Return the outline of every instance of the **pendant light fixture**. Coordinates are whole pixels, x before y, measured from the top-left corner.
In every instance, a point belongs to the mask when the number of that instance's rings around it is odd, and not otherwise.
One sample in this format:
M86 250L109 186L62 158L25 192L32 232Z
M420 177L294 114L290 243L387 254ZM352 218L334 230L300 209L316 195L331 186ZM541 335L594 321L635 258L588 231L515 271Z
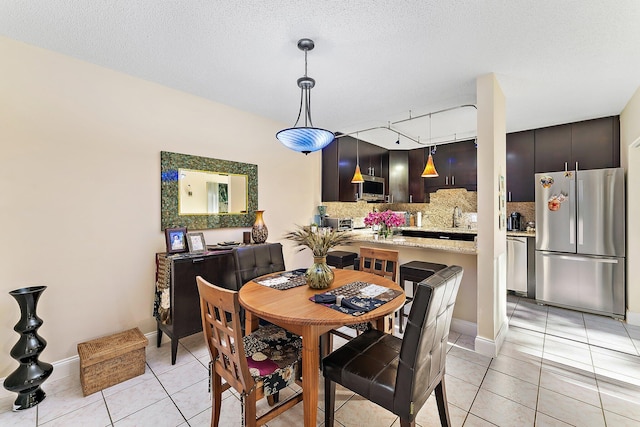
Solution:
M305 57L305 75L297 80L297 84L301 91L301 98L298 116L296 121L293 127L281 130L276 134L276 138L284 145L292 150L301 152L307 154L313 151L321 150L333 141L335 137L333 133L327 130L313 127L311 116L311 90L315 85L315 80L307 75L307 52L313 49L315 45L311 39L303 38L298 41L297 45L300 50L304 51ZM304 126L296 127L302 115L304 118Z
M351 183L357 184L358 183L363 183L364 181L363 177L360 170L359 163L359 140L358 135L357 133L356 140L356 165L355 172L351 181Z
M431 150L431 146L428 147L429 153L427 163L423 172L422 173L421 177L426 178L438 177L439 175L435 168L432 156ZM429 142L431 142L431 114L429 114Z

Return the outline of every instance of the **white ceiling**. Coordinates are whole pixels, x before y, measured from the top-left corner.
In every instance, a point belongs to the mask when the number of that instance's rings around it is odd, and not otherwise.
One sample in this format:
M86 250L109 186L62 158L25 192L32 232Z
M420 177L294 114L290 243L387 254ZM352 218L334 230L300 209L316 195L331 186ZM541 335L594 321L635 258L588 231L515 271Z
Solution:
M255 0L121 0L99 1L63 0L0 0L0 34L264 116L291 126L296 119L300 96L296 81L304 72L304 55L296 46L298 38L313 38L317 47L308 56L309 75L317 80L311 95L313 125L347 133L455 106L476 103L475 79L480 75L495 72L507 99L507 132L618 114L640 84L640 1L634 0L508 0L396 0L317 1ZM475 135L475 109L464 108L432 116L432 140ZM395 134L386 130L359 134L360 138L389 148L406 149L419 146ZM400 126L402 131L424 142L429 140L429 118L421 118Z

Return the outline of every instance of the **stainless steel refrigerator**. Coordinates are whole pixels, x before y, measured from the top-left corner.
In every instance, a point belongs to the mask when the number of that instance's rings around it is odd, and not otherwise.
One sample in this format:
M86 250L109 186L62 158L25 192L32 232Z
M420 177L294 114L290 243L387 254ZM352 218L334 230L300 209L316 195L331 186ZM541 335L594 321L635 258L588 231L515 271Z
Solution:
M622 168L542 173L535 174L536 244L536 300L553 305L620 318L625 318L625 206L624 173Z

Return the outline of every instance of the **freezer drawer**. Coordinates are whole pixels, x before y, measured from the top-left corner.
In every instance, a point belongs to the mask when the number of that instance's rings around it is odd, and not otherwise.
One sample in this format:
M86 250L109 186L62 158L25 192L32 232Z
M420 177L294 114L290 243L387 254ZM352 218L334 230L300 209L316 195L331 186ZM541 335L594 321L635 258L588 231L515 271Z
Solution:
M623 318L625 313L625 259L553 253L541 251L536 251L536 299L541 302L573 309L583 311Z

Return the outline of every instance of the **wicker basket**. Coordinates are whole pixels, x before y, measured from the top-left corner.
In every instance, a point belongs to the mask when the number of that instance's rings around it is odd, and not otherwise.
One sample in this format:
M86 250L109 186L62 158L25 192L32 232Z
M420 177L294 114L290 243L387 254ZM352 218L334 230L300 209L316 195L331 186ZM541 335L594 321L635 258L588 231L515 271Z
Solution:
M144 373L146 360L145 349L148 343L148 339L137 328L78 344L77 348L80 360L80 377L84 396L86 396Z

